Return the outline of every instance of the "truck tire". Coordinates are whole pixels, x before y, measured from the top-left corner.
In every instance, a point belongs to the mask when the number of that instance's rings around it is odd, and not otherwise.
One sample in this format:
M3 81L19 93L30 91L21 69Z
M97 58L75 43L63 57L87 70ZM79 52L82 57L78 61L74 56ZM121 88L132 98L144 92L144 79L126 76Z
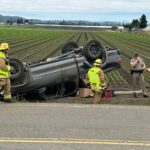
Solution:
M64 54L68 52L70 52L74 49L80 47L77 45L78 44L72 41L68 41L70 42L65 43L62 48L61 51L62 54Z
M88 60L93 61L96 59L100 58L101 59L102 59L105 52L103 46L96 40L90 40L86 42L83 48L83 54Z
M9 62L10 66L14 69L11 71L11 74L10 79L13 80L20 78L23 74L24 68L24 66L22 62L18 59L14 58L10 58L9 61L10 59L10 64Z

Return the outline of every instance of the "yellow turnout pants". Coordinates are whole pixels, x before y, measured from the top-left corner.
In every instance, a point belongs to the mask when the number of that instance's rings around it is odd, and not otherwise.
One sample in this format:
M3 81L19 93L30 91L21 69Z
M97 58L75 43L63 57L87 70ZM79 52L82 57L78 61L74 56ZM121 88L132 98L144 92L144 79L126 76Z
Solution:
M4 85L4 97L7 96L5 97L10 96L11 98L11 83L9 78L2 78L4 79L0 79L0 91L3 87Z

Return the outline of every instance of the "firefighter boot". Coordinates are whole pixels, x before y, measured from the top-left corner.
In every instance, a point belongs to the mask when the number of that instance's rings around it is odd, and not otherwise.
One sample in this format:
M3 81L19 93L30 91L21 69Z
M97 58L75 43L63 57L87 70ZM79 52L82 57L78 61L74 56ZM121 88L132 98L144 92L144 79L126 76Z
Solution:
M12 98L11 94L7 95L4 95L4 101L10 103L8 102L12 102Z

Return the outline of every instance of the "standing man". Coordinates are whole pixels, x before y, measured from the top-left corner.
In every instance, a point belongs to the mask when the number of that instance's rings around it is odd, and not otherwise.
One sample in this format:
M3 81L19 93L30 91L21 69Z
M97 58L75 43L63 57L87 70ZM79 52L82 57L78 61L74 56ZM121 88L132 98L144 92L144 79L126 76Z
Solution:
M146 89L144 83L144 77L143 73L146 67L146 66L143 60L139 55L138 53L135 53L134 58L132 58L130 62L131 68L131 73L133 80L133 89L136 90L137 84L140 88L141 90L142 88L142 93L144 98L147 98L148 96L146 92ZM135 91L134 93L134 97L137 97L137 93Z
M99 59L95 60L95 61L92 68L88 71L88 74L87 74L90 85L91 90L94 92L94 104L98 104L99 103L102 96L102 90L107 87L106 86L105 76L103 70L101 68L102 64L102 60L100 59Z
M11 89L10 76L10 72L11 68L9 64L8 63L8 57L7 59L9 47L8 43L2 43L0 46L0 91L4 85L5 89L4 96L4 101L7 102L11 102L12 97L11 96Z

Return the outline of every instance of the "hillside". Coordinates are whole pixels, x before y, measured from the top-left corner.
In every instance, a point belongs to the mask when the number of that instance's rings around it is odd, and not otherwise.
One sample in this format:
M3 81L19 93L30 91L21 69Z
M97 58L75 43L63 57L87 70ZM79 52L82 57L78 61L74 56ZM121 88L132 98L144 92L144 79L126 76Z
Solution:
M17 16L6 16L0 15L0 22L7 22L7 20L13 20L11 21L15 22L19 19L24 19L24 18Z
M18 18L20 20L30 20L28 21L32 24L51 24L55 25L53 24L58 25L81 25L96 26L111 26L115 25L118 26L122 26L122 23L121 22L107 21L102 21L96 22L98 21L91 22L93 21L79 20L63 20L63 17L62 20L47 20L33 19L35 18L31 19L25 18L17 16L6 16L0 15L0 23L5 23L9 21L10 22L17 22Z

